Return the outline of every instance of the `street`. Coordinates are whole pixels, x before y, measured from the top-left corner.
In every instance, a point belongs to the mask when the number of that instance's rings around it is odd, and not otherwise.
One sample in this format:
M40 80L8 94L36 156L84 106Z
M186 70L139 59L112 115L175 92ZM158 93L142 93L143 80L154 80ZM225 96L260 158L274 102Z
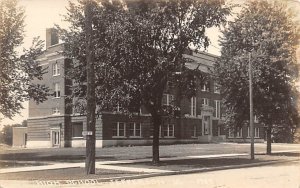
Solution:
M156 177L145 179L114 182L103 184L98 185L95 187L108 188L112 187L125 188L142 188L176 187L180 188L185 187L194 188L192 187L211 188L269 188L300 188L300 165L299 160L298 162L294 162L277 165L257 167L237 169L225 170L211 172L181 175L168 176Z

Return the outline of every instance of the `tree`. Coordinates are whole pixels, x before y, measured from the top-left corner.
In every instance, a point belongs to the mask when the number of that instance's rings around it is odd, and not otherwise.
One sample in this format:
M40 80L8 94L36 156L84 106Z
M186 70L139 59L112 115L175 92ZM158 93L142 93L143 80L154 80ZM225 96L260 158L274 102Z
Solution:
M293 129L289 127L274 127L272 131L272 142L279 143L293 143L294 139L295 129Z
M15 124L11 125L4 125L0 133L0 143L3 143L11 146L12 145L13 133L13 127L24 127L23 125L19 124Z
M28 121L27 120L23 120L21 124L23 127L27 127L28 125Z
M291 128L298 123L299 119L296 107L298 94L295 87L295 82L298 75L298 66L296 60L296 48L299 43L299 28L293 20L292 14L288 12L285 6L276 2L270 3L267 1L251 1L245 6L237 17L222 31L223 36L220 42L222 47L221 56L215 67L215 75L221 87L226 118L225 124L232 128L238 129L249 122L249 87L247 75L248 74L249 53L250 54L253 73L253 93L254 113L260 122L266 127L267 133L267 153L271 154L271 132L272 128L282 126Z
M111 110L118 104L124 106L124 112L133 112L144 106L151 115L154 128L153 139L153 163L157 164L159 160L159 127L166 110L161 101L168 79L173 78L176 71L182 72L182 79L186 80L186 76L194 78L198 71L188 70L185 66L186 60L183 55L188 49L198 50L206 48L209 44L209 40L205 33L207 28L222 24L229 13L230 9L224 6L222 2L217 0L210 1L194 0L148 1L144 0L138 1L104 1L94 2L92 24L93 24L92 41L94 47L95 77L96 102L97 108L96 113L100 115L103 110ZM70 78L74 80L73 95L77 100L76 105L85 115L86 103L86 53L83 45L85 40L84 17L82 0L78 5L71 3L66 20L70 22L71 26L68 31L58 28L65 43L65 54L74 60L73 65L69 72ZM181 81L181 86L186 87L194 84Z
M202 78L205 76L197 70L188 70L185 65L189 60L184 57L185 53L190 50L198 51L206 48L209 44L209 40L205 32L207 28L219 26L226 21L226 17L230 12L230 8L225 6L221 1L183 0L168 0L164 1L134 1L134 3L128 2L129 15L124 22L125 26L118 35L125 40L118 53L123 61L116 61L116 68L119 72L123 81L129 88L129 104L136 103L136 107L143 105L151 115L153 127L153 143L152 147L153 163L158 165L159 161L159 128L162 123L162 117L170 113L169 108L161 104L163 95L166 90L168 81L173 80L180 89L177 94L177 97L172 109L173 113L180 109L180 96L184 95L191 96L195 93L196 86L195 81L195 77ZM176 78L176 73L182 73Z
M30 83L34 79L42 79L42 75L44 71L35 60L42 53L43 45L42 41L38 40L38 38L34 39L32 45L29 50L23 49L22 55L19 55L17 48L21 46L24 36L24 10L18 6L16 0L0 0L0 77L0 113L6 117L11 118L18 113L22 107L23 109L22 102L32 97L37 103L42 102L46 99L48 88L43 85L35 84Z
M86 174L95 174L95 131L96 113L101 114L104 109L110 108L111 104L117 104L116 99L120 103L123 98L119 97L124 95L120 79L114 76L118 76L112 65L114 56L110 53L114 50L114 46L110 45L115 41L115 29L122 29L118 27L111 28L117 23L120 25L121 15L124 10L121 2L104 0L102 1L84 0L77 3L70 2L68 12L64 19L71 24L68 30L57 27L63 41L65 41L64 48L64 55L72 60L70 67L67 71L68 78L73 81L71 98L74 102L74 106L78 111L87 116L87 131L91 131L92 135L87 135L86 150Z

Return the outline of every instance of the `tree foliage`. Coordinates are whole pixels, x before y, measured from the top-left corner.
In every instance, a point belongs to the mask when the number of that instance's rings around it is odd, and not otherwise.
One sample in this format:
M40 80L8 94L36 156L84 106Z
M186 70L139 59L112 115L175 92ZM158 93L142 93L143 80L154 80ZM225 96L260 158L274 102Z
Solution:
M42 75L44 71L35 60L42 53L43 43L38 38L34 39L32 45L28 50L24 49L22 55L19 55L17 48L21 46L24 38L24 10L18 6L16 0L1 0L0 3L0 76L0 113L6 117L11 118L16 114L17 114L22 107L22 102L32 97L37 102L41 102L45 100L47 95L48 89L44 85L34 84L30 83L34 79L42 79Z
M93 27L92 34L92 46L94 47L93 56L93 60L95 63L95 86L96 92L97 114L100 114L104 110L109 110L116 106L117 103L125 100L125 97L119 97L125 95L125 87L116 68L113 63L119 56L115 56L115 51L118 46L114 46L115 44L120 45L121 43L116 35L122 31L122 18L124 14L123 5L118 1L104 1L92 1L93 5L92 12L93 16L92 23ZM67 71L67 75L69 79L73 80L72 91L72 97L76 111L85 114L86 112L86 93L87 89L86 70L86 52L85 48L86 42L84 9L86 1L79 1L76 3L69 2L68 13L64 18L72 25L67 29L57 26L61 38L64 42L64 55L72 60L71 66Z
M189 97L195 94L197 77L203 80L204 75L198 70L189 70L186 66L189 60L184 55L188 50L192 50L196 51L205 49L209 44L209 40L206 34L206 29L215 26L219 26L225 22L226 16L230 13L230 8L223 5L222 1L182 0L172 0L168 1L139 1L135 2L134 6L128 5L130 17L128 17L128 28L125 30L128 31L130 45L128 49L130 53L126 53L122 55L128 61L124 64L125 77L129 84L137 88L133 99L141 103L151 115L154 129L153 136L153 163L159 162L159 127L162 123L162 117L166 115L169 111L162 103L162 97L168 86L167 83L171 80L180 88L176 96L177 100L174 104L175 109L180 109L180 95L185 95ZM176 72L182 73L176 77ZM131 74L127 71L132 70Z
M129 112L136 111L143 105L151 115L154 128L153 143L154 161L158 163L158 132L162 117L168 110L162 104L163 93L169 80L177 81L183 91L189 91L183 94L191 96L195 90L195 77L203 78L203 74L196 70L188 70L185 65L188 61L184 56L187 50L191 49L196 51L204 49L209 45L209 40L206 34L206 29L211 27L218 26L225 22L226 17L231 9L224 6L223 2L218 0L207 1L203 0L169 0L149 1L145 0L131 1L94 1L93 18L93 37L96 81L96 93L98 113L120 104ZM84 40L84 16L83 12L84 2L80 0L78 4L70 3L69 12L65 19L72 24L67 31L58 27L65 43L65 54L70 58L74 59L70 74L75 81L73 88L73 94L79 101L78 106L85 107L86 87L86 81ZM181 72L180 76L175 76L175 72Z
M3 125L2 130L0 130L0 143L3 143L11 146L12 145L13 137L13 127L27 127L25 126L26 124L26 120L25 120L21 123L23 124L17 124L7 125Z
M296 107L298 94L295 87L295 83L297 79L299 70L296 58L296 50L299 43L299 28L293 19L292 13L288 11L285 6L277 2L259 1L251 1L244 7L240 13L223 31L223 37L220 41L222 46L221 55L218 62L215 67L215 73L221 88L223 99L223 104L226 110L226 119L225 123L229 126L239 128L249 121L249 94L248 73L249 62L250 60L253 72L253 91L254 113L260 122L267 126L269 131L274 126L284 126L288 127L293 126L298 123L298 113Z

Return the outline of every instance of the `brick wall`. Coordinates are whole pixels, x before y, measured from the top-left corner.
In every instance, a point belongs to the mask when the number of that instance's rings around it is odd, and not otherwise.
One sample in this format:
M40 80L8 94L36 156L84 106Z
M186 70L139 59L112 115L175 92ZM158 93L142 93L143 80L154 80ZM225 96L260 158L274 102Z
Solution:
M43 79L41 80L34 80L33 83L43 84L50 88L51 95L54 91L54 84L59 82L60 86L60 98L56 98L53 96L49 96L47 100L42 103L38 104L38 105L32 100L29 101L29 118L36 117L42 117L49 116L53 114L53 108L58 107L60 114L65 114L65 96L66 92L65 83L66 79L64 75L65 60L61 54L56 53L56 52L61 50L63 46L59 45L58 46L54 46L47 49L47 50L39 59L41 66L46 69L46 73L43 75ZM60 75L53 76L53 67L52 65L57 62L60 70Z

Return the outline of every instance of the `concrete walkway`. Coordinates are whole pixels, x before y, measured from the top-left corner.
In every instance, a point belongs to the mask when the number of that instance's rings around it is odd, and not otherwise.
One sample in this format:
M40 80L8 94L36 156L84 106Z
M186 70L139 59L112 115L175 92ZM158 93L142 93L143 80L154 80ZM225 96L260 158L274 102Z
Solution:
M152 160L150 159L137 159L135 160L128 160L110 161L106 161L96 162L96 165L95 163L97 169L102 169L117 170L122 171L137 172L156 173L171 172L171 171L155 169L141 168L130 167L118 166L116 164L132 163L145 162L149 162ZM48 165L34 166L21 167L13 168L8 168L0 169L0 174L4 173L21 172L35 171L44 170L65 169L66 168L76 168L83 167L86 165L85 164L81 162L82 163L53 163ZM250 154L244 153L236 153L234 154L224 154L208 155L192 156L178 157L164 158L160 158L161 161L167 161L182 160L193 159L214 158L225 157L242 156L246 156ZM290 152L299 152L299 150L286 150L282 151L273 151L273 153ZM259 154L261 153L257 153L255 154Z
M151 169L128 167L126 167L116 166L115 164L133 163L144 162L149 162L152 160L150 159L137 159L135 160L128 160L110 161L106 161L96 162L96 168L103 169L118 170L122 171L139 172L157 173L158 172L169 172L165 170ZM2 173L23 172L29 171L50 170L59 169L84 167L86 163L55 163L55 164L36 166L23 167L9 168L0 169L0 174ZM160 158L161 161L168 161L181 160L191 159L212 158L222 157L239 156L244 156L249 154L241 153L242 154L235 153L237 154L224 154L210 155L192 156L180 157L164 158Z

